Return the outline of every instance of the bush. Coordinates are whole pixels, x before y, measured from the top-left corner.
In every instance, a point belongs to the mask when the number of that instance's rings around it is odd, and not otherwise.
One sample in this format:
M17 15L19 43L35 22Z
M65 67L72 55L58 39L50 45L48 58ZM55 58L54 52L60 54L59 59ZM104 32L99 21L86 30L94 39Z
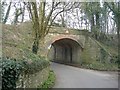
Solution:
M17 81L20 74L22 70L22 65L18 62L14 61L16 60L11 60L5 59L2 61L1 59L0 62L2 66L2 88L3 90L7 90L10 89L15 90L16 86L16 81Z
M0 64L2 67L2 89L5 90L9 90L7 89L14 90L15 90L16 86L16 81L18 80L19 76L21 73L28 74L32 74L42 70L44 68L48 67L50 65L49 61L45 60L45 58L39 58L38 60L38 58L35 60L18 60L14 59L0 58L3 60L0 60Z
M23 61L22 64L23 68L24 66L23 70L25 74L32 74L37 72L49 66L50 64L47 60L39 59L40 60L27 61Z

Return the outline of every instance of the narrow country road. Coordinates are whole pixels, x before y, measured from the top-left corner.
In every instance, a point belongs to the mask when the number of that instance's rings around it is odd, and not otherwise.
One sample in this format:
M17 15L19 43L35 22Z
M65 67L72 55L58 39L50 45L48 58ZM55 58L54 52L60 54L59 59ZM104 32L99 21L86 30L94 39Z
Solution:
M56 75L56 82L54 87L52 88L118 88L118 81L117 72L116 74L114 73L110 73L98 71L91 70L78 68L76 67L69 66L61 64L53 63L51 63L51 67L54 71Z

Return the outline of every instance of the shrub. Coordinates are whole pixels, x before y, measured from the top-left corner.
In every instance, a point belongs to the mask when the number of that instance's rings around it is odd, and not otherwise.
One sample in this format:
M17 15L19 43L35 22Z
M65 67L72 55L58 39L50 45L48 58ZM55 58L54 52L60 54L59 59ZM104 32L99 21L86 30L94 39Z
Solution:
M5 60L2 61L1 59L0 62L2 66L2 88L3 90L7 90L10 89L15 90L16 85L16 81L17 81L20 74L22 70L22 65L18 62L14 60L3 59Z
M0 60L0 64L2 67L2 89L5 90L9 90L7 89L14 90L16 87L16 81L18 80L19 76L21 73L28 74L32 74L42 70L44 68L48 67L50 65L49 61L45 60L45 58L39 58L38 60L38 58L35 60L18 60L14 59L0 58L3 60Z

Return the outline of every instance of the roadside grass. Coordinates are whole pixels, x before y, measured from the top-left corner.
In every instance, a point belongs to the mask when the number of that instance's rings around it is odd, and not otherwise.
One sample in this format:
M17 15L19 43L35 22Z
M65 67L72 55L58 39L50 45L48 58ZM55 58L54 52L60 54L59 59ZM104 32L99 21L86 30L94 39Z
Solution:
M118 65L117 64L109 63L103 63L97 62L93 62L88 64L86 63L81 65L81 68L91 69L101 71L118 71Z
M39 86L37 90L48 90L52 88L54 86L56 77L55 78L55 74L52 69L51 71L50 69L48 79L40 86Z
M87 63L85 63L85 62L81 64L72 63L68 63L56 62L57 63L63 64L76 67L81 68L89 69L101 71L118 71L119 70L118 65L119 64L111 63L101 63L97 61L92 61L94 62L89 63L91 62Z

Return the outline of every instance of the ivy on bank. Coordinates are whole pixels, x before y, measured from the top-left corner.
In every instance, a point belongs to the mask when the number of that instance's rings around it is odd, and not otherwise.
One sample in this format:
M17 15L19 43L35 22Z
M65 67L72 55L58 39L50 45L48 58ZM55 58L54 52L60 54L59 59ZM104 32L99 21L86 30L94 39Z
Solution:
M19 60L13 59L1 58L0 63L0 64L2 68L2 72L1 70L2 74L1 73L2 77L1 75L2 79L2 89L5 90L12 89L10 90L15 90L16 86L16 82L18 79L20 74L24 73L25 74L29 74L38 73L36 72L40 71L45 68L49 66L50 64L48 60L45 60L45 58L41 58L34 60Z

